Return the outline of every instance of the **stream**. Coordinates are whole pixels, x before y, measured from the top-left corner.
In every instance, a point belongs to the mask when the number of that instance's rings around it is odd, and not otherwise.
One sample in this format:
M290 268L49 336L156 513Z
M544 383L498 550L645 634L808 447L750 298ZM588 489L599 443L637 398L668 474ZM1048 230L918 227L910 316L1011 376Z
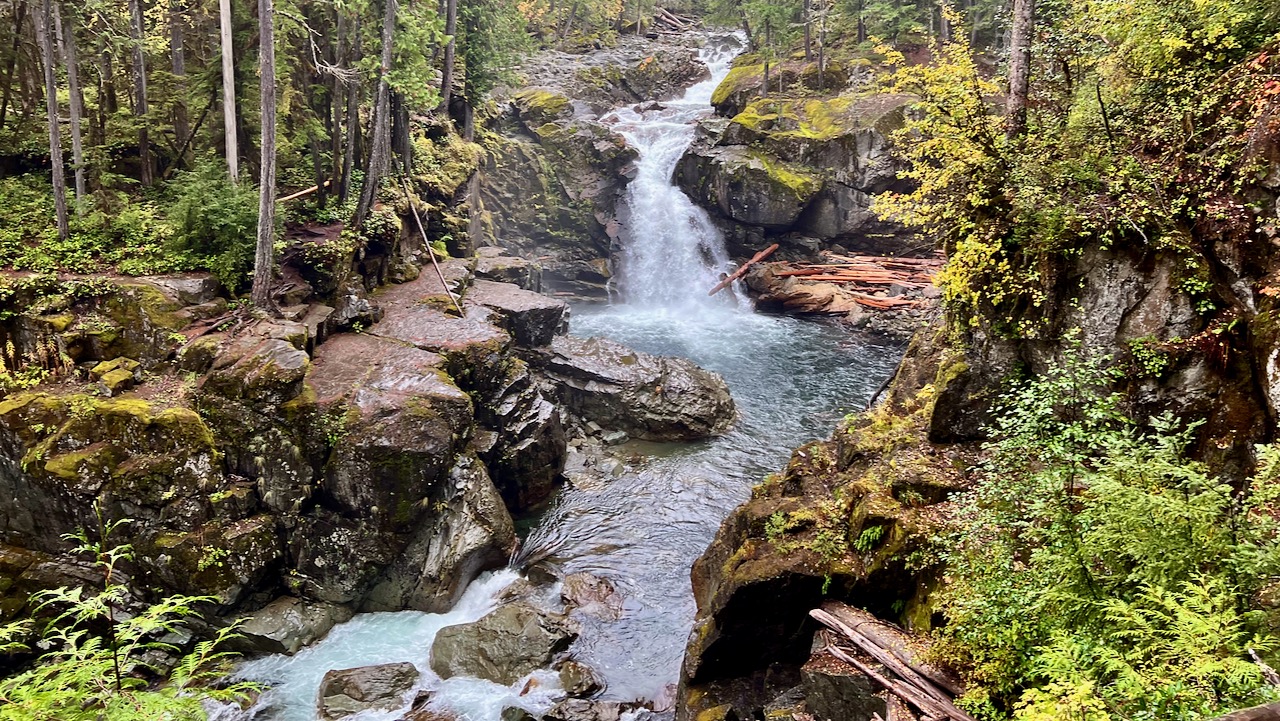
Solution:
M676 681L695 610L688 572L731 510L749 497L751 486L784 466L793 447L828 436L843 415L861 409L897 362L902 348L852 335L837 324L758 314L731 289L708 299L706 292L730 266L722 239L709 217L670 182L674 166L694 136L694 121L710 112L709 99L739 48L728 38L718 38L702 53L712 77L688 89L683 97L642 113L622 108L603 118L638 149L637 176L628 187L629 221L624 229L616 299L613 303L574 306L570 332L577 336L604 336L645 352L684 357L726 378L740 414L732 429L720 438L693 444L628 443L621 449L629 459L621 474L606 483L566 488L528 535L525 547L549 549L549 561L565 573L586 571L609 580L625 600L618 620L581 617L582 633L571 652L599 672L608 685L601 698L626 701L657 698ZM434 691L431 705L471 721L498 721L504 707L519 706L536 713L547 711L559 691L557 676L549 671L534 672L539 682L524 696L525 678L508 688L476 678L438 679L428 667L431 644L439 628L477 620L497 606L499 594L520 576L514 569L485 573L471 584L456 607L444 615L413 612L360 614L296 656L272 656L248 662L238 675L272 684L250 717L262 720L307 721L315 717L315 696L321 677L329 669L402 661L414 662L422 673L422 687ZM397 713L363 713L361 721L400 718ZM554 604L558 589L544 589L547 604Z

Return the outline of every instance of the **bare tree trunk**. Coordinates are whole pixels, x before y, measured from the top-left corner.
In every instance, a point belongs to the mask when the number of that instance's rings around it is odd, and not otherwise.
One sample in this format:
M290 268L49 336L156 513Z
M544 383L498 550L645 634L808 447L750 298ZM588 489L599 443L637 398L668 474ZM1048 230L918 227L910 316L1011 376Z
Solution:
M0 98L0 130L4 127L11 97L11 93L16 72L18 58L21 48L22 27L24 23L26 6L21 0L14 0L13 11L13 39L10 53L7 59L6 76L4 89Z
M449 38L444 50L443 73L441 88L442 107L447 118L451 100L454 77L455 55L456 51L457 9L458 0L446 0L446 17L445 34Z
M1014 0L1009 77L1009 89L1006 124L1007 136L1011 139L1021 136L1025 132L1027 119L1027 100L1029 92L1029 80L1032 40L1034 29L1035 0Z
M362 86L359 82L353 82L347 89L345 131L345 142L339 194L339 202L344 203L349 199L359 130L358 106L360 101ZM361 18L357 16L354 26L354 36L352 58L352 65L360 59L362 54L361 29Z
M811 0L804 0L803 6L804 54L806 63L812 62L812 42L811 19Z
M134 114L138 124L138 137L140 168L140 179L143 186L150 186L153 182L152 158L148 130L148 117L149 111L147 93L145 57L143 43L144 36L143 27L144 20L140 0L130 0L129 4L131 20L130 29L133 52L132 71L135 96Z
M765 26L765 38L764 55L765 53L763 72L763 95L767 98L769 91L770 69L771 36L771 22L766 17Z
M363 225L376 200L381 179L389 165L391 120L390 105L390 89L387 77L391 67L396 15L396 0L384 0L385 4L383 21L380 75L372 121L372 138L367 169L354 221L357 228Z
M238 166L239 150L236 115L236 100L234 66L234 54L232 28L232 13L230 0L219 0L220 32L220 45L222 65L222 79L225 151L230 179L235 184L238 180Z
M60 238L66 240L69 235L69 225L66 198L66 186L59 125L59 111L55 70L55 57L51 26L52 19L51 0L42 0L40 12L35 22L43 67L46 100L50 158L52 169L52 181L55 203L56 220Z
M87 196L82 135L83 105L83 94L78 73L78 57L73 10L63 14L59 12L59 6L54 5L56 27L63 28L58 34L63 38L62 53L67 72L68 82L72 150L73 156L76 205L76 215L80 215L82 211L81 205Z
M261 157L259 183L260 200L252 291L252 301L259 308L274 314L275 310L271 295L271 284L273 272L274 228L276 196L276 80L274 50L273 0L259 0L260 89L261 105Z
M190 129L186 95L187 88L186 81L184 33L185 8L182 0L170 0L169 13L171 60L171 69L175 80L173 113L174 131L177 145L180 149L187 144ZM188 152L176 160L186 165Z

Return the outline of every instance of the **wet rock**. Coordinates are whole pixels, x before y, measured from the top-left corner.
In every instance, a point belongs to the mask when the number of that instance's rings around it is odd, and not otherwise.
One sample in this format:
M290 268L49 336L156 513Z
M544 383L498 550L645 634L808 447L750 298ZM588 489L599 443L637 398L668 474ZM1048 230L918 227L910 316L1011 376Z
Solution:
M543 717L547 721L617 721L621 718L622 708L621 703L570 698L557 704Z
M290 556L293 561L293 568L287 582L291 591L308 599L340 604L358 604L378 577L380 570L390 565L397 558L406 541L399 535L378 530L358 519L348 519L326 509L315 509L299 519L290 537Z
M512 335L518 345L527 347L546 346L554 336L565 331L568 319L568 306L563 302L544 295L522 289L515 285L484 280L475 280L466 295L466 302L484 306L494 311L498 324Z
M476 414L479 422L492 432L488 442L477 442L477 449L489 469L495 484L509 508L518 511L533 507L547 500L554 491L566 461L567 445L560 409L545 397L525 362L515 359L510 362L504 380L484 394L477 394Z
M705 207L714 208L723 216L737 222L774 230L784 230L791 227L823 188L824 182L820 176L802 166L789 164L762 152L745 146L708 147L686 153L677 166L676 181L689 196Z
M253 652L272 654L284 653L292 655L302 648L322 638L334 625L344 622L353 616L349 607L334 604L311 602L292 596L282 596L250 616L238 630L242 637L237 646Z
M437 493L464 439L471 420L471 399L439 371L444 362L440 356L368 334L341 334L317 348L314 371L309 378L332 450L324 471L322 485L329 499L340 509L386 530L408 530L424 512L424 501Z
M308 354L286 340L247 335L234 340L219 353L213 363L213 369L201 382L201 391L216 394L231 400L239 400L254 404L278 406L298 395L310 365Z
M616 619L620 617L624 601L609 581L585 572L577 572L568 575L563 579L561 591L562 601L570 608L575 608L582 613L604 619Z
M143 276L137 280L148 282L160 288L173 297L181 304L191 306L203 304L213 300L222 289L220 282L210 274L204 273L189 273L178 275L152 276Z
M411 663L403 662L349 669L328 671L322 679L318 695L318 710L321 720L333 721L366 711L377 710L391 710L405 705L405 696L419 678L418 670Z
M284 551L272 517L262 515L236 521L216 519L190 532L162 531L151 540L139 542L140 558L166 586L187 593L213 596L224 606L236 603L261 584L273 573L278 573L284 559Z
M518 603L499 608L477 622L444 628L438 633L431 650L431 669L445 679L458 675L475 676L509 686L532 671L548 666L556 655L567 649L576 636L563 622L528 604Z
M734 405L722 378L683 359L654 356L636 351L610 340L595 338L558 337L535 359L543 372L556 386L562 403L579 415L602 426L623 431L634 437L650 440L689 440L716 435L728 429L734 418Z
M819 721L869 721L878 715L881 719L887 715L886 700L878 695L883 692L878 684L856 668L825 653L817 653L801 669L802 685L809 712Z
M482 247L476 250L478 259L475 273L477 278L498 282L514 284L526 290L537 292L542 291L542 267L536 262L519 257L507 255L505 249L493 247Z
M605 684L596 671L588 666L579 662L570 660L561 664L558 670L561 686L570 697L589 698L604 690Z
M526 710L518 707L508 707L502 711L501 717L501 721L537 721L537 718Z
M442 612L452 608L469 582L481 571L500 565L507 560L516 541L512 520L481 462L473 456L461 456L449 473L447 490L432 505L430 519L421 524L406 548L380 578L363 602L363 611L391 611L407 609L429 612Z

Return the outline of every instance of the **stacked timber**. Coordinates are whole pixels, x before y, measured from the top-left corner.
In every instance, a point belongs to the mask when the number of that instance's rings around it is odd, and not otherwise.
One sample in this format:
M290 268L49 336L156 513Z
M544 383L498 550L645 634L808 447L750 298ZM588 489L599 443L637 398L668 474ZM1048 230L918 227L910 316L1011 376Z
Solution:
M859 255L853 256L826 252L820 262L770 262L753 264L744 279L761 308L800 314L846 315L851 322L862 323L885 311L926 311L933 306L940 293L933 283L934 276L945 262L939 257L915 258Z
M701 22L695 18L679 15L661 7L657 7L654 12L653 27L656 32L665 33L682 33L697 28Z
M918 642L901 629L866 612L838 602L829 601L809 614L826 628L818 634L822 646L817 653L828 655L855 668L882 689L886 697L885 716L876 713L871 718L883 721L975 721L972 716L955 706L954 699L963 693L962 683L954 674L924 660L924 653Z

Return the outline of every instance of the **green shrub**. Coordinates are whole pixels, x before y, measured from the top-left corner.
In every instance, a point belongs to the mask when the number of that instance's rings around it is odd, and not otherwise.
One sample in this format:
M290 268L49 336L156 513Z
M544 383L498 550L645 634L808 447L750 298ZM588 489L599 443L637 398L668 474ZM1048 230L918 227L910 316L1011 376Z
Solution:
M949 582L940 602L949 624L939 633L944 655L965 668L973 686L967 701L993 719L1008 713L1024 721L1085 719L1195 719L1269 700L1276 695L1249 654L1271 657L1279 645L1257 600L1280 569L1275 508L1280 453L1273 447L1260 448L1261 468L1249 486L1238 491L1183 454L1197 426L1162 417L1143 427L1122 413L1123 397L1108 390L1116 375L1105 359L1081 357L1079 341L1065 364L1007 394L1000 407L979 483L961 498L945 553Z
M174 198L169 218L173 234L171 248L177 252L190 254L200 265L214 274L226 287L234 292L246 283L252 270L255 249L258 211L258 194L252 187L232 184L221 166L214 163L202 163L193 171L179 174L169 188Z

